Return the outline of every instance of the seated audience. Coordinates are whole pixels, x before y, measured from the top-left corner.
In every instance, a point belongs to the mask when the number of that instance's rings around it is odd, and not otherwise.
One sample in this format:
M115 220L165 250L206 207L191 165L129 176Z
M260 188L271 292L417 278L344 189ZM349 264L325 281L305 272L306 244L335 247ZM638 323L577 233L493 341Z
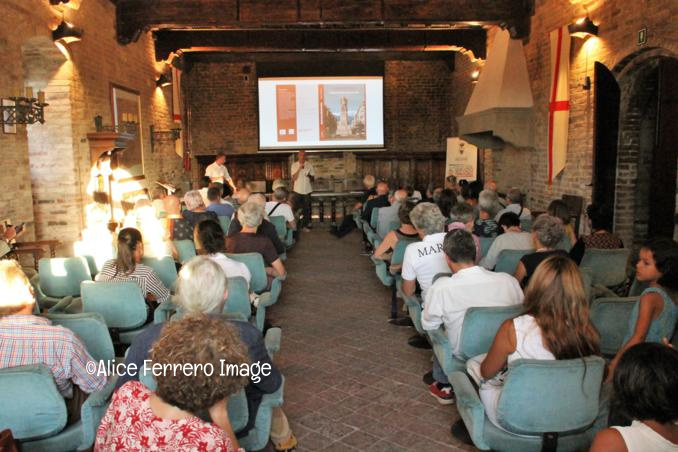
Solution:
M194 228L199 222L208 219L218 220L217 214L211 211L206 211L206 206L203 202L201 195L198 191L188 191L184 197L184 202L186 206L186 210L182 211L181 214L184 219L188 221L191 229L191 235Z
M500 232L500 228L496 221L493 218L493 213L496 209L497 201L496 193L488 190L483 190L480 194L478 204L478 216L474 223L473 233L479 237L483 237L492 238L497 236Z
M220 224L212 220L205 220L196 225L194 236L194 241L197 252L206 254L209 258L220 266L227 277L243 277L249 286L251 278L251 274L247 266L243 263L230 258L225 255L226 251L226 239Z
M520 220L528 220L532 218L530 210L522 206L522 194L518 188L510 188L506 196L506 200L507 206L503 209L498 212L495 217L495 221L498 221L504 213L509 212L515 213L519 216Z
M198 191L200 195L205 206L209 205L209 201L207 193L212 180L206 176L202 176L198 181Z
M237 191L234 196L234 202L233 204L236 210L237 210L240 205L242 205L247 202L251 194L250 190L246 187L242 187L237 190Z
M382 181L377 184L376 189L376 197L369 200L364 204L362 214L362 219L369 223L371 219L372 210L376 207L379 208L384 207L388 207L390 204L388 199L389 187L387 183Z
M266 236L272 243L278 255L283 255L286 251L286 247L279 237L275 226L265 218L265 212L264 210L261 223L257 229L257 233ZM241 223L238 216L236 215L231 222L229 228L227 236L229 237L238 232L242 229ZM249 196L249 201L260 205L264 209L266 204L266 199L263 194L255 193Z
M485 257L480 261L480 265L488 270L492 270L496 265L500 253L504 250L533 250L533 241L530 233L522 231L518 215L512 212L508 212L503 214L499 220L499 225L503 231L492 243Z
M167 195L166 189L159 187L153 189L151 193L152 195L152 205L155 210L157 218L164 218L166 215L164 198L165 199Z
M294 230L296 227L295 217L292 208L287 202L288 196L288 190L284 187L279 187L274 190L273 195L274 200L265 203L265 211L267 216L282 216L285 218L288 228Z
M453 190L458 192L459 191L459 187L457 183L457 179L456 176L450 175L445 178L444 187L444 189L448 189Z
M566 251L554 248L560 243L564 235L564 230L562 224L559 219L550 216L546 214L542 214L537 219L532 226L532 236L535 252L523 256L518 263L514 276L520 282L523 287L526 287L532 275L539 264L552 255L568 255Z
M209 204L206 211L215 213L217 216L221 216L231 218L235 209L233 207L230 203L223 202L221 196L223 191L223 187L219 186L220 187L210 187L207 193Z
M547 213L551 216L560 219L564 226L565 236L569 241L570 245L574 245L577 241L576 236L572 222L572 218L570 214L569 208L565 202L559 198L550 203L547 209Z
M153 364L168 365L189 363L193 365L211 365L212 372L196 369L194 373L176 372L156 372L153 376L158 387L153 392L139 381L129 381L115 392L96 433L94 451L123 450L208 450L233 451L240 450L226 410L228 397L239 391L247 382L247 377L236 375L222 375L219 371L223 365L232 364L238 366L249 363L246 349L233 326L220 319L201 314L192 314L177 321L167 322L149 354ZM208 411L212 422L203 421L197 415L204 410Z
M464 202L459 202L452 207L450 217L450 222L447 226L446 230L449 232L458 229L465 230L472 234L473 239L476 246L476 263L479 262L482 256L480 240L477 235L473 234L474 216L474 209L468 204Z
M449 223L451 213L452 209L457 203L457 195L453 190L445 189L446 190L441 190L435 202L441 210L442 215L446 218L446 222Z
M218 314L223 313L228 291L228 277L238 276L235 274L223 273L211 262L203 257L196 257L184 264L177 280L177 293L173 301L181 311L190 314L206 314L218 319ZM242 431L236 432L238 437L244 437L253 427L262 396L277 391L282 383L282 375L272 362L266 349L263 337L257 328L248 322L224 319L223 323L233 328L246 347L250 362L271 365L270 375L261 375L259 381L250 380L245 388L249 413L248 424ZM139 367L143 365L156 341L168 323L154 324L134 339L125 360L126 366L133 363ZM274 443L280 450L291 448L297 443L288 426L271 432ZM274 425L288 425L281 409L277 407L274 411ZM138 374L133 375L122 375L116 383L117 389L129 381L138 380Z
M570 255L575 262L580 263L587 249L591 248L596 249L616 249L623 248L622 240L617 236L610 232L613 218L611 210L606 207L592 204L587 207L586 213L592 233L589 235L582 235L570 251Z
M523 315L507 320L501 325L487 354L472 358L467 363L468 374L479 384L479 394L487 416L494 425L502 429L497 420L497 405L502 392L504 370L510 362L519 359L557 360L574 359L599 354L599 336L589 317L589 308L586 294L579 269L570 258L555 255L548 258L538 267L525 292Z
M399 217L398 213L402 204L407 200L407 192L401 189L400 190L396 190L391 198L391 203L389 206L380 208L378 212L377 227L376 233L383 239L389 232L391 224L398 221Z
M352 215L346 215L339 226L332 226L330 229L330 233L338 238L341 238L351 232L356 227L355 218L361 216L362 209L366 202L376 196L375 179L374 175L366 175L363 179L363 187L364 185L363 193L359 201L354 205L354 209Z
M415 201L405 201L400 207L398 214L401 224L398 229L388 232L374 253L374 256L379 259L385 260L389 260L392 252L400 239L419 239L419 234L412 224L410 217L411 210L416 206Z
M666 337L670 339L674 332L678 318L678 244L671 239L655 239L644 244L639 253L639 259L636 265L636 280L650 284L642 293L640 299L634 306L629 322L629 332L625 339L624 344L610 364L607 381L611 381L616 366L624 352L633 345L644 342L659 342Z
M613 426L599 432L596 436L590 450L592 452L636 452L655 451L668 452L678 450L678 371L678 351L664 345L653 343L642 343L629 348L620 359L614 376L613 387L612 405L632 421L631 426Z
M238 225L242 225L239 231L229 235L226 240L226 250L230 253L248 253L252 252L261 254L263 258L266 269L268 275L273 277L280 276L284 276L286 272L285 268L272 242L266 235L257 232L262 223L264 212L263 206L253 200L242 205L237 212Z
M130 281L137 283L147 301L161 303L169 299L170 293L155 273L153 269L141 263L144 253L144 247L141 233L136 228L126 228L119 231L117 242L117 259L108 260L96 277L96 281L103 282Z
M484 205L489 213L491 218L494 219L497 213L504 208L499 201L498 195L496 191L496 184L493 182L487 182L484 189L480 192L479 199L479 204ZM493 188L486 188L488 187L495 187Z
M366 175L363 179L363 187L364 185L363 194L359 202L355 205L355 209L361 209L367 201L377 196L376 187L376 178L372 175Z
M465 182L460 188L460 192L464 202L468 204L474 208L474 216L477 216L476 209L478 202L479 196L482 189L482 184L479 185L474 182L469 184L466 180Z
M476 265L476 247L469 232L462 230L455 230L447 233L443 244L446 263L454 274L450 277L439 278L429 290L425 299L421 322L424 330L434 330L444 325L453 355L458 355L463 321L468 308L477 307L509 306L519 304L523 301L523 293L518 283L512 276L505 273L494 273ZM434 354L433 375L435 382L429 386L430 393L442 404L455 403L452 388Z
M425 300L426 292L430 288L435 274L449 272L443 250L443 241L445 237L444 226L445 219L436 205L431 203L420 203L409 212L411 221L422 241L413 243L407 246L404 256L401 275L403 280L402 287L403 292L408 296L414 295L418 283L421 289L421 299Z
M31 284L17 262L12 260L1 260L0 265L0 344L0 368L40 364L46 365L53 374L58 391L66 398L69 421L71 423L79 419L81 405L87 394L101 390L106 385L106 377L88 372L87 364L94 361L79 338L70 330L61 326L55 326L46 318L34 315L36 302Z

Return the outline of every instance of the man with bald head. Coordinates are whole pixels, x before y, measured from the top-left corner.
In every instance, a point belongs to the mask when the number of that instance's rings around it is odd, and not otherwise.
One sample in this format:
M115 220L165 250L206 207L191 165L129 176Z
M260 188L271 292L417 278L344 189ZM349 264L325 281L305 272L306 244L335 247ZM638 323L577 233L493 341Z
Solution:
M399 219L398 212L403 202L407 200L407 192L403 189L399 189L394 192L390 199L391 205L387 207L380 208L378 212L377 233L382 239L389 232L391 223L399 223Z
M381 181L377 184L376 189L377 195L373 198L365 203L363 208L362 219L369 223L371 219L371 215L374 208L379 208L391 206L388 197L389 190L389 186L387 182Z

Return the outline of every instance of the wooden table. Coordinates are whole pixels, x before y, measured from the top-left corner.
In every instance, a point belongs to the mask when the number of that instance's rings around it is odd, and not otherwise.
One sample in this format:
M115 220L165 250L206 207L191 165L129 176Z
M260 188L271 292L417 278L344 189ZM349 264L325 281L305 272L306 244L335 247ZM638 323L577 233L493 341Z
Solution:
M317 203L319 216L319 220L322 224L325 220L325 204L328 200L330 203L330 218L332 223L336 223L337 203L339 200L342 204L342 212L344 217L346 216L347 204L350 201L354 201L360 199L363 195L363 191L331 192L321 192L320 191L311 193L311 209L314 203Z

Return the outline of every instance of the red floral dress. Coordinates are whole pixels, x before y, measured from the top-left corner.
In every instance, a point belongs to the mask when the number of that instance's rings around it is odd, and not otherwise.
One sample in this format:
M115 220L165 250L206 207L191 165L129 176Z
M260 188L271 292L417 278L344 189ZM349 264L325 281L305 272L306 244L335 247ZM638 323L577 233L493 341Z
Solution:
M181 420L166 420L155 416L150 407L149 397L153 393L138 381L130 381L116 391L98 429L94 447L94 451L138 451L155 450L178 451L222 451L235 452L243 449L236 449L226 434L217 426L195 417Z

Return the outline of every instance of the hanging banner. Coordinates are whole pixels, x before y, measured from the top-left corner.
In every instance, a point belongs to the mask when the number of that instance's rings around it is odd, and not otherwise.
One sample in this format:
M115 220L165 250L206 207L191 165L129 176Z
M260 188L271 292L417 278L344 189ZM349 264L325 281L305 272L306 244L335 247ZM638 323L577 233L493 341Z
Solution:
M464 179L470 182L477 180L477 164L478 160L477 147L457 137L447 138L447 149L446 170L445 177L452 175L456 177L458 181Z
M181 128L182 131L182 135L179 139L175 140L175 151L179 157L184 157L183 146L183 131L185 130L183 126L182 116L181 87L181 71L174 67L172 67L172 110L173 128Z
M567 151L569 115L570 106L569 101L569 74L570 36L566 25L550 33L551 51L551 77L548 126L548 185L551 186L553 180L565 167Z

